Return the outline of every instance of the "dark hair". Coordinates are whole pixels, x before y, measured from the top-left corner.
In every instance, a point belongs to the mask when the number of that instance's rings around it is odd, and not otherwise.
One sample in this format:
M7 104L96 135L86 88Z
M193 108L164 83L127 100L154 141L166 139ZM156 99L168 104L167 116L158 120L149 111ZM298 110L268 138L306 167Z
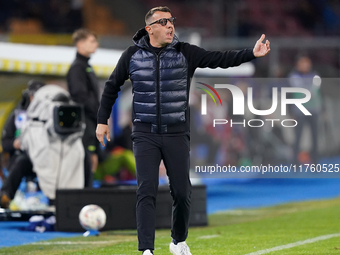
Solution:
M23 90L22 93L22 98L19 104L20 109L26 110L28 107L31 101L30 96L33 96L38 89L39 89L46 84L45 83L41 81L37 80L30 80L27 84L27 89Z
M166 6L158 6L160 7L155 7L149 10L145 16L145 23L148 24L148 20L152 17L154 13L158 11L163 12L167 12L171 14L171 9Z
M97 35L93 32L89 30L84 28L79 28L81 29L78 29L73 33L72 38L73 44L76 45L79 41L87 39L90 35L93 35L96 39L97 37Z
M41 87L45 85L45 83L41 81L37 80L30 80L27 85L28 86L27 91L28 91L30 95L34 95L37 90L41 88Z

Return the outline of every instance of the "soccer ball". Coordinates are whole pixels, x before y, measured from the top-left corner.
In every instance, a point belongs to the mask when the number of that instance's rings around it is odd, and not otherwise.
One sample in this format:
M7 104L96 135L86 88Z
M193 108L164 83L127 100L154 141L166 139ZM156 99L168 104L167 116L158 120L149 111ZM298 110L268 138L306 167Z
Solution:
M90 204L91 205L87 205L82 208L79 214L79 220L82 227L87 230L98 230L104 227L106 222L106 214L104 210L99 206L98 205Z

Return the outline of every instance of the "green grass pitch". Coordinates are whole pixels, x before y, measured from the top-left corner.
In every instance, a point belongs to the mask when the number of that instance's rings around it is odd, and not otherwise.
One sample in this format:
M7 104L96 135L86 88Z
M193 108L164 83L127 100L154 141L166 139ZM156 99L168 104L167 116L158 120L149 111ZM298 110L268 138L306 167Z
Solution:
M257 209L226 211L209 216L209 227L194 227L190 229L187 241L193 255L205 255L216 254L220 255L235 254L251 254L298 255L302 254L325 255L340 254L340 198L337 199L296 203ZM137 249L137 240L136 231L107 231L96 237L83 237L56 239L38 243L0 249L0 254L100 254L122 255L141 254ZM168 246L170 241L170 230L156 230L155 255L169 254ZM280 250L267 250L275 247ZM293 244L292 248L283 246ZM314 239L320 237L321 239Z

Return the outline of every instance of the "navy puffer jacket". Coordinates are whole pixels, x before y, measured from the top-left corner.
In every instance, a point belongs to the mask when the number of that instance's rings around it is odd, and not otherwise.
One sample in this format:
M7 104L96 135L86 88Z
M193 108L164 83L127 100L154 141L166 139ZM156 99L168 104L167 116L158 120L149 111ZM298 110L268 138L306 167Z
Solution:
M187 60L182 53L177 51L174 47L179 41L175 35L173 42L162 49L158 55L152 51L147 40L148 37L142 31L134 37L133 41L139 49L131 57L129 66L130 78L133 88L133 107L134 117L133 122L151 123L156 132L167 133L167 126L176 124L187 121L185 111L187 110L188 98L187 76L188 68Z

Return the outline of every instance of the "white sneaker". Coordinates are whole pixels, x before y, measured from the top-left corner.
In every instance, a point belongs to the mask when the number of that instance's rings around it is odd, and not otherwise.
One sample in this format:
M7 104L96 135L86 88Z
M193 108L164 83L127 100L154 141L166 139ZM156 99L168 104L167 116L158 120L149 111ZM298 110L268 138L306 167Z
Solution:
M185 241L182 242L178 242L176 246L172 241L169 246L170 252L174 255L192 255L188 246Z
M151 251L148 249L144 251L142 255L153 255Z

